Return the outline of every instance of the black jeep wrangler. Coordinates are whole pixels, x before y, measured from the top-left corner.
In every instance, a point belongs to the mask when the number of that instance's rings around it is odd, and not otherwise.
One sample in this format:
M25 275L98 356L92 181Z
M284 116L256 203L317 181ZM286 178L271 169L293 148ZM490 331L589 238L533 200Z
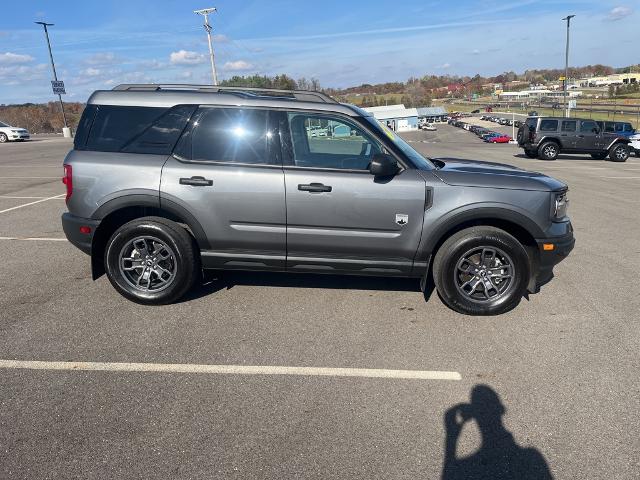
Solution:
M612 162L625 162L630 155L629 139L606 132L602 132L600 127L595 120L560 117L529 117L518 131L517 138L519 146L523 148L527 157L549 160L555 160L559 153L582 154L590 154L593 159L605 159L608 155Z

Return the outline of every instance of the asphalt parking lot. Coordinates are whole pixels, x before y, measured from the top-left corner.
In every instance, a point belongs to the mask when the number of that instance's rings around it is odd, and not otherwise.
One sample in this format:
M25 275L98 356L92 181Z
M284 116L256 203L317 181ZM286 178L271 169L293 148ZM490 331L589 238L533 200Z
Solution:
M640 474L640 330L640 221L640 158L620 164L563 154L554 162L527 159L514 145L485 144L470 132L439 123L437 132L416 132L403 135L416 149L430 156L504 162L550 174L570 184L571 215L578 243L570 257L555 268L556 278L512 312L498 317L472 318L449 311L434 293L426 302L414 280L245 273L212 278L180 304L145 308L119 296L104 277L92 283L88 258L65 241L59 218L65 210L61 163L71 142L57 137L0 146L0 478L425 478L468 478L479 469L492 478L545 478L546 468L556 478L638 478ZM295 373L285 370L221 372L204 366L308 367ZM463 402L471 420L458 429L446 412ZM404 371L452 372L444 378L401 378ZM17 368L15 362L50 362L45 369ZM459 457L474 456L471 462L457 462L445 454L447 447ZM388 369L387 377L371 378L367 369ZM99 362L63 369L64 362ZM185 368L169 371L177 363Z

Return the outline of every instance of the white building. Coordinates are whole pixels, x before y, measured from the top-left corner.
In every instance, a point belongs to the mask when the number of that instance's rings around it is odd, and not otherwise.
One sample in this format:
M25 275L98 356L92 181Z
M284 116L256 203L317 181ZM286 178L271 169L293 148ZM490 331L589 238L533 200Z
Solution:
M408 131L418 129L418 112L416 108L411 108L407 109L404 104L397 104L395 105L390 105L364 108L364 110L373 114L374 118L392 129L396 131Z

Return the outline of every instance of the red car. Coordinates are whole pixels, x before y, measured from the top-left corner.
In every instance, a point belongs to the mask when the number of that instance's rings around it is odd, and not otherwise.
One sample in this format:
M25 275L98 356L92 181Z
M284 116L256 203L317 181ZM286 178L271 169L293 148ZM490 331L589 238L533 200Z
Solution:
M506 135L502 135L489 138L488 141L490 143L507 143L511 141L511 137L505 134Z

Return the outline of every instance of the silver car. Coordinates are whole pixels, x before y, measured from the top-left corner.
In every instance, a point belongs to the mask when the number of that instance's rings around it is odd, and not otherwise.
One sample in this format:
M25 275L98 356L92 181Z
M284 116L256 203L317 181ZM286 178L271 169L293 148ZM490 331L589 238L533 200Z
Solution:
M568 255L574 244L573 230L567 214L567 186L554 178L501 164L425 158L362 109L339 103L320 92L259 90L229 87L165 85L121 85L110 91L97 91L91 96L78 126L74 147L63 162L68 211L61 219L68 240L90 255L94 280L104 273L123 296L142 304L162 304L179 300L201 277L201 269L240 270L415 277L425 290L433 282L444 302L455 311L476 315L498 314L513 309L527 292L535 292L553 276L553 266ZM314 135L317 125L350 135Z

